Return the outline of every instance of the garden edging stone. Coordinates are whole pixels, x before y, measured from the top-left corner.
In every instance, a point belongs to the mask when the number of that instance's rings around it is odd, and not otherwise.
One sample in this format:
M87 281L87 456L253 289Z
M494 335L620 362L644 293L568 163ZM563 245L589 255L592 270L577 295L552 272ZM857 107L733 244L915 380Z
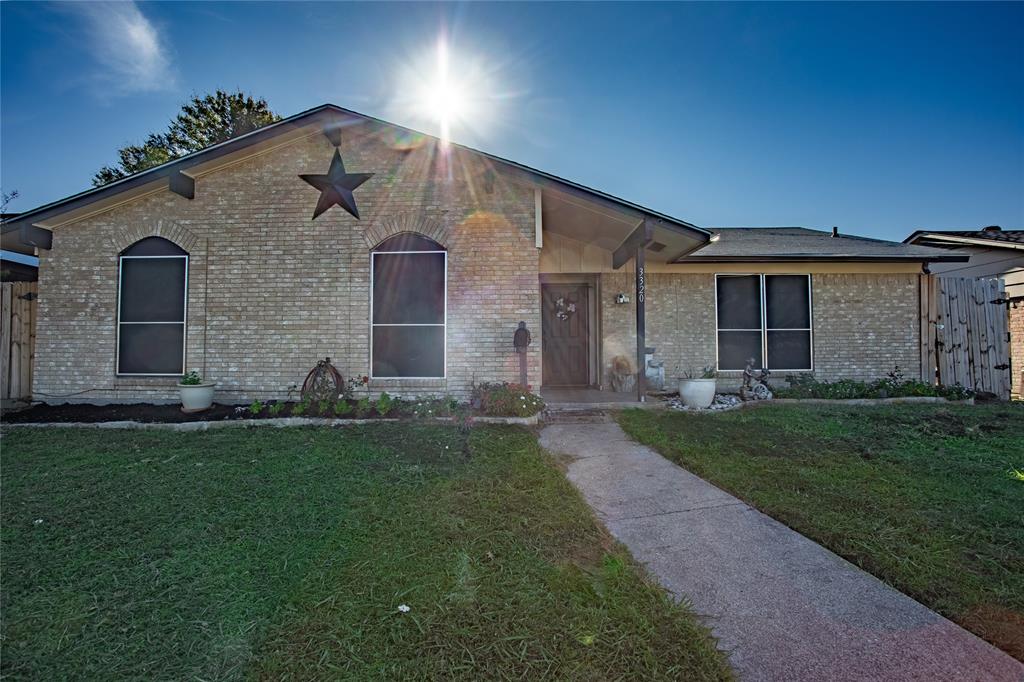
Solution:
M235 427L242 428L265 426L281 428L299 426L322 426L341 427L403 421L398 418L348 419L305 417L287 417L283 418L251 419L237 419L214 421L176 422L149 422L127 421L95 422L33 422L4 424L3 428L30 427L124 429L145 430L149 429L178 431L183 432ZM539 422L538 415L527 417L472 417L469 421L490 424L535 425ZM431 421L454 421L449 417L438 417Z

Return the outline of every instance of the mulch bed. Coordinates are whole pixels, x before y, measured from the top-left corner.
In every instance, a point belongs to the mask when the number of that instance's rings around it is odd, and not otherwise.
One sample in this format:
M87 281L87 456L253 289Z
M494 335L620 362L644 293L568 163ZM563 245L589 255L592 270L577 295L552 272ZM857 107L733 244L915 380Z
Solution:
M245 420L295 416L291 413L292 403L288 403L278 414L271 415L266 408L254 417L246 407L239 411L235 405L213 404L210 409L196 413L183 413L179 404L121 404L99 405L65 403L58 405L36 405L23 410L3 412L2 423L93 423L119 421L128 421L150 423L179 423L203 421ZM312 406L300 416L307 417L336 417L333 413L322 415ZM374 409L367 414L360 415L361 418L380 418ZM356 414L353 409L345 418L354 418ZM389 414L392 418L398 414Z
M97 405L64 403L60 405L36 405L23 410L3 413L2 421L6 423L90 423L116 421L157 422L166 422L171 423L250 418L248 412L236 413L234 405L214 404L210 409L196 413L183 413L180 405L172 404L161 405L153 404L125 404Z

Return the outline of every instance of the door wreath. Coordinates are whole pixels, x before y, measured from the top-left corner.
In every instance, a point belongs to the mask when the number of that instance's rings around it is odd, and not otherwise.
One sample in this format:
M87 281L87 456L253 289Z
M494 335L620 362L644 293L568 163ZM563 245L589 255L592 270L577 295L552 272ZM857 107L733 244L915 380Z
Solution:
M568 320L576 311L576 303L572 301L568 301L563 297L558 297L555 302L555 311L558 319L564 321Z

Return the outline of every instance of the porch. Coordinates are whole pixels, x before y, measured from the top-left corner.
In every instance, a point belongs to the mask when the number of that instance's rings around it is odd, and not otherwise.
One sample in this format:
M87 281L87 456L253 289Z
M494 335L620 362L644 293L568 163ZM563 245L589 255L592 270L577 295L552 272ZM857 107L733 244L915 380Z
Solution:
M564 187L547 187L536 191L536 245L540 250L539 284L541 306L541 395L548 404L617 407L627 404L641 404L647 400L646 370L646 331L647 263L663 266L706 245L711 234L697 227L637 207L602 201L600 196L578 194Z

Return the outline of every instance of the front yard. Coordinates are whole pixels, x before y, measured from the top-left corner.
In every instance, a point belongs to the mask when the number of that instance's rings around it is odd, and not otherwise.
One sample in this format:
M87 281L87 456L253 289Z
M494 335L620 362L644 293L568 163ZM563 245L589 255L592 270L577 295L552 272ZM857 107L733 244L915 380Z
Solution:
M656 413L637 410L624 411L619 421L628 433L689 470L736 495L1024 661L1024 404L983 406L896 405L863 407L808 405L769 405L721 414Z
M193 433L51 429L9 430L3 434L3 489L0 537L3 676L42 679L97 678L195 679L260 678L489 678L614 679L623 678L728 679L731 674L707 634L687 611L645 580L628 555L600 530L586 506L525 429L390 424L351 428L231 429Z

